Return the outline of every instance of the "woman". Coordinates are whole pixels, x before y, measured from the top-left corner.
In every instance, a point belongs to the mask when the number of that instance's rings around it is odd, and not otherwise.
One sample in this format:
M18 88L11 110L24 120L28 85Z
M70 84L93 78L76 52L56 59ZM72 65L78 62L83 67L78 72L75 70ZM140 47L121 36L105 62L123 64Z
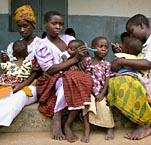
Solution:
M132 140L138 140L146 137L150 135L151 133L151 109L150 105L151 101L149 98L149 94L141 83L136 77L128 75L120 75L122 76L115 77L110 79L109 84L109 93L107 97L109 102L110 106L114 106L118 108L125 116L135 123L139 124L140 126L131 132L126 135L125 137ZM128 20L127 25L126 23L126 28L129 34L139 39L143 44L142 52L143 58L144 59L128 59L120 58L112 62L112 69L117 72L120 68L124 67L128 67L133 68L137 70L149 70L151 69L151 31L149 28L149 21L144 15L138 14ZM147 77L150 76L150 70L149 72L147 76ZM147 79L150 80L150 78Z
M0 107L1 105L0 112L0 126L9 126L17 115L18 115L25 105L28 105L33 103L37 101L37 94L36 87L32 85L30 85L33 81L38 75L37 70L38 68L34 68L36 69L36 71L32 71L32 72L29 78L25 81L21 83L15 84L13 87L13 91L14 93L12 97L8 97L0 100ZM37 43L40 39L33 34L33 30L35 29L36 25L36 21L33 10L32 9L29 5L25 5L16 9L14 17L15 22L16 22L19 34L24 38L21 38L25 41L28 46L28 56L25 58L28 60L33 60L34 58L34 54ZM15 59L12 54L13 54L13 48L12 50L13 43L12 43L8 46L7 51L7 53L5 53L5 52L1 54L1 58L3 62L6 62L7 60L11 60ZM28 84L32 92L32 97L28 97L21 89L25 86L28 86ZM34 66L37 67L37 65Z
M74 36L64 35L60 35L63 29L64 22L62 17L60 13L53 11L49 11L44 16L44 25L46 30L47 36L39 43L39 47L35 52L36 57L38 62L40 66L44 72L42 77L38 79L37 84L38 95L40 104L39 111L46 116L53 117L52 122L53 120L52 128L53 126L52 133L52 138L58 140L62 140L66 138L68 142L74 142L79 138L71 131L71 125L78 113L80 109L84 108L85 106L90 104L90 96L92 88L93 82L90 75L85 73L81 71L67 71L69 67L73 65L78 63L87 52L87 49L83 46L78 48L78 52L74 57L70 59L63 63L61 57L64 53L67 53L67 46L70 41L74 39ZM65 138L61 128L61 117L63 109L68 106L70 112L64 126Z

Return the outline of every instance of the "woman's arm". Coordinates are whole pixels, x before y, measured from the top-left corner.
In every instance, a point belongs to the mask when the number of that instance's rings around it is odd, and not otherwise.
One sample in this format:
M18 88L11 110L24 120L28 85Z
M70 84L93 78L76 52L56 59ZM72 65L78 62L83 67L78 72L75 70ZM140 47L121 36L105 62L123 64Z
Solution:
M116 72L117 71L121 68L124 67L128 67L133 68L139 70L144 70L151 69L151 62L147 61L149 60L143 59L128 59L120 58L115 60L113 61L112 61L111 65L111 69Z
M78 50L75 56L72 58L68 60L67 61L60 64L55 64L50 67L47 71L49 75L52 75L59 72L59 71L63 71L69 69L70 66L71 68L71 66L76 64L81 61L81 60L85 55L88 51L86 47L85 46L81 46L83 47L78 48Z

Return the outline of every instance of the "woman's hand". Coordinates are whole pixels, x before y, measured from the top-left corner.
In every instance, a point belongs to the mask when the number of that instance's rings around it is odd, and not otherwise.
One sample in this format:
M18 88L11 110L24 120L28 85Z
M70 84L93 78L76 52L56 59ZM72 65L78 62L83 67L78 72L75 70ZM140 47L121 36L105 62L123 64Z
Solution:
M84 44L83 46L82 46L78 48L77 47L77 52L75 56L75 58L79 61L88 54L88 50Z
M6 62L10 59L9 58L6 51L2 51L4 52L1 52L1 58L2 62Z
M124 67L122 65L122 60L125 58L119 58L111 62L111 70L115 72L117 72L120 68Z

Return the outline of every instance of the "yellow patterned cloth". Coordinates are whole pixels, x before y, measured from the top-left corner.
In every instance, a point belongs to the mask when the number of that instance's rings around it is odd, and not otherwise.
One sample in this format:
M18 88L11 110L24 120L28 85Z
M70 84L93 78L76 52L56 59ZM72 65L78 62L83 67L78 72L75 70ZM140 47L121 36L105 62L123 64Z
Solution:
M31 7L30 5L24 5L16 9L15 13L14 14L14 19L16 22L22 20L26 20L30 22L34 27L35 29L36 25L36 19L34 13L34 12Z
M109 83L109 88L107 98L107 100L110 106L114 106L118 108L125 116L135 123L142 125L149 126L151 125L151 107L149 101L149 97L145 89L141 83L137 78L130 76L126 75L122 75L124 76L121 76L110 78Z

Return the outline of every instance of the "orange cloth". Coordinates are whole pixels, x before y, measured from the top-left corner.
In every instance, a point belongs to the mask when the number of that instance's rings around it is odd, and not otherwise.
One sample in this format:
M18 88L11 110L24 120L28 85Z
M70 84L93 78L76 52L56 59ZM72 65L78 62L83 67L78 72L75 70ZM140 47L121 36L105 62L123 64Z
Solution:
M14 16L14 19L16 22L20 20L26 20L30 22L34 27L35 29L36 25L36 19L34 13L34 12L31 7L30 5L24 5L16 9Z
M0 86L0 99L8 96L13 92L12 89L12 87L10 86Z

